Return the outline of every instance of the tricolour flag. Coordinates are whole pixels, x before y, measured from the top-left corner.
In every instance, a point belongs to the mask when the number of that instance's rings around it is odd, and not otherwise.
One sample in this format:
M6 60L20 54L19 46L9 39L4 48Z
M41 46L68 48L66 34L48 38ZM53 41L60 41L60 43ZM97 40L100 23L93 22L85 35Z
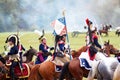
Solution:
M56 33L56 35L60 35L61 36L65 34L67 34L66 25L65 17L63 17L58 19L54 21L53 21L51 25L52 25L54 29L54 33Z

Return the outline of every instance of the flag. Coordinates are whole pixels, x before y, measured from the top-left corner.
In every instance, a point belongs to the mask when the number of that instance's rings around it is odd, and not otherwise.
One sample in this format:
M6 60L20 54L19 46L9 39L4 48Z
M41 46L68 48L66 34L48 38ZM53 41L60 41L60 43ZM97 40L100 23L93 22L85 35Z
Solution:
M56 35L60 35L61 36L65 34L67 34L66 25L65 17L61 17L63 18L60 18L52 22L51 25L54 29L54 33L56 33Z

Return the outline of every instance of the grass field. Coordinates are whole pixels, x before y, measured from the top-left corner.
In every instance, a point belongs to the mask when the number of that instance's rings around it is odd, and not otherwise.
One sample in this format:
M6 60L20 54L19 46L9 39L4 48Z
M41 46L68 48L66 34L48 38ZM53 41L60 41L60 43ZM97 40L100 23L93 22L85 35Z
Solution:
M28 48L29 50L29 46L31 46L37 49L38 49L39 43L39 39L38 41L39 35L36 34L32 32L22 32L20 33L19 34L19 35L21 42L27 50ZM71 33L69 33L70 45L71 48L73 49L77 49L84 45L85 45L85 38L86 34L80 34L78 37L72 38ZM120 48L120 42L119 44L120 39L117 35L116 36L114 32L109 32L109 36L107 37L104 36L104 35L101 37L103 41L103 42L109 40L110 40L110 43L114 45L116 48ZM0 33L0 52L3 52L4 50L4 45L6 45L5 42L7 36L11 34L15 34L13 33ZM47 38L47 42L49 46L54 46L54 36L50 33L46 33L45 36Z
M38 50L39 42L38 37L39 39L39 35L36 34L32 32L20 32L19 35L21 42L27 50L28 48L29 50L29 46L31 46ZM85 38L86 34L80 34L78 37L72 38L71 33L69 33L70 45L71 49L75 49L75 50L80 48L81 46L85 45ZM104 35L101 37L103 41L103 42L109 40L111 41L109 42L115 46L115 47L119 49L120 47L120 41L119 43L120 39L116 34L115 36L115 32L109 32L109 36L107 37L104 36ZM4 52L4 45L6 45L5 42L7 36L11 34L12 34L14 33L10 33L6 32L7 33L0 33L0 53ZM47 38L47 42L49 46L54 46L54 35L53 37L52 33L46 33L45 36Z

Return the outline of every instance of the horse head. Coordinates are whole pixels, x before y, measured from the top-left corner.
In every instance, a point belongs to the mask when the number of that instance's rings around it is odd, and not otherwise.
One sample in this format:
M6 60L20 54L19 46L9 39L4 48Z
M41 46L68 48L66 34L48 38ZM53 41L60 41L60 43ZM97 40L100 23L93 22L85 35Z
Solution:
M106 42L105 40L104 47L105 45L104 49L105 51L108 55L109 57L110 55L111 54L118 54L119 52L119 50L115 48L112 44L111 45L109 40Z
M33 55L31 56L36 55L37 55L37 53L38 51L32 47L30 45L30 49L25 52L23 56L28 56Z

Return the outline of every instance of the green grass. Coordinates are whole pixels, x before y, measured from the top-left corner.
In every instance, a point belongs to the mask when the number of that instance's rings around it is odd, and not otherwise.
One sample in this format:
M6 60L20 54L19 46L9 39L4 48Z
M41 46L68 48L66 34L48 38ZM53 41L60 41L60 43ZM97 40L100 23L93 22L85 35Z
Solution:
M21 42L27 50L28 48L29 50L29 46L31 46L38 50L38 48L39 44L40 44L38 39L39 37L40 36L32 32L20 32L19 34ZM75 50L80 48L81 46L85 45L85 38L86 34L80 34L78 37L72 38L71 33L69 33L70 45L71 49L75 49ZM104 36L104 35L101 37L103 41L107 41L110 40L110 43L114 45L115 47L119 49L120 47L120 42L119 44L120 39L116 34L115 36L115 32L109 32L109 36L107 37ZM6 45L5 42L7 36L11 34L12 34L14 33L10 33L6 32L8 33L0 33L0 53L4 52L4 45ZM54 46L54 36L50 33L46 33L45 36L47 39L47 44L50 46Z

